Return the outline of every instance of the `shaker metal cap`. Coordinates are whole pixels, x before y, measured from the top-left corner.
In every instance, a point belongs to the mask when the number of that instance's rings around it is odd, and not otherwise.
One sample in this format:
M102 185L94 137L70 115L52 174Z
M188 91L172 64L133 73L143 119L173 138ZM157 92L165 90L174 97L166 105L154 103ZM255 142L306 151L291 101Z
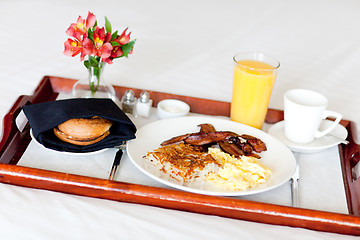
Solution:
M131 102L135 100L135 96L134 98L135 95L133 91L131 90L127 90L124 95L125 95L125 101L127 101Z
M145 103L149 102L150 96L150 94L146 91L145 91L141 93L140 96L139 101L143 103Z

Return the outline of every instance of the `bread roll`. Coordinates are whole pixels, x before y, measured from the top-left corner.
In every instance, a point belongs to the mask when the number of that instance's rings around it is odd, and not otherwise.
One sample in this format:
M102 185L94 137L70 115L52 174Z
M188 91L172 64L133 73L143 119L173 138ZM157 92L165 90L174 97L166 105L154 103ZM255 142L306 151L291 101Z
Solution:
M91 118L82 118L72 119L68 120L54 128L54 134L61 140L72 144L79 145L88 145L93 144L102 140L110 134L110 129L112 125L112 122L106 119L95 116Z

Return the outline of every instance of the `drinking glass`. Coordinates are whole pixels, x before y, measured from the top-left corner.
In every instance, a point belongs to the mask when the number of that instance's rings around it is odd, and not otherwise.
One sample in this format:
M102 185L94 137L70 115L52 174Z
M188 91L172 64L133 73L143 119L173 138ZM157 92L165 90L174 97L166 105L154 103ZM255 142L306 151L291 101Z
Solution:
M245 124L256 128L261 129L265 119L271 94L275 81L278 69L280 65L279 61L272 57L263 53L252 52L248 53L241 53L237 54L233 57L234 63L233 88L233 92L231 106L231 115L230 113L231 120Z

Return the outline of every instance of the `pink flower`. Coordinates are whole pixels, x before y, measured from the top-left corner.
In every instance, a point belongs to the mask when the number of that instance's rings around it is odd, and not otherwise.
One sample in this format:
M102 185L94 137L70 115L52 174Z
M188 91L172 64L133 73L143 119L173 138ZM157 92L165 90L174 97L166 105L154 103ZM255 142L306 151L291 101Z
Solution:
M111 38L111 33L109 33L105 34L105 30L103 26L103 28L96 27L93 36L93 43L94 41L93 49L92 51L95 56L100 56L104 62L105 60L105 59L109 58L111 54L111 52L113 48L110 42Z
M94 52L94 45L92 41L90 39L86 38L83 42L83 51L85 55L92 55Z
M126 32L128 28L126 28L122 33L115 41L116 41L122 45L123 45L129 42L130 40L130 36L131 32L127 35L126 36Z
M123 52L121 46L125 44L129 43L130 39L130 37L131 31L130 33L126 35L126 32L128 28L126 28L117 38L112 41L119 43L118 44L120 45L116 45L112 47L114 48L112 49L110 58L112 59L119 57L123 55ZM109 62L107 63L112 63L112 62L109 58ZM129 54L130 54L133 52L131 51Z
M65 49L64 50L64 54L68 56L72 56L73 57L79 54L80 52L80 58L82 62L87 54L84 50L83 44L76 39L74 40L69 38L64 44Z
M91 27L93 27L96 21L96 17L89 11L88 14L86 21L80 16L78 18L76 23L72 23L68 29L67 28L66 33L70 36L75 38L81 41L81 37L83 37L85 33L86 34L88 29Z
M96 20L96 16L92 13L89 10L88 15L86 21L86 30L88 30L88 29L93 27L95 24Z
M71 39L69 38L64 44L65 49L64 52L65 55L74 57L75 56L82 52L82 46L80 42L76 40Z
M123 56L123 50L122 52L121 46L113 46L113 48L111 52L110 59L109 57L107 63L111 64L112 62L112 60L110 60L121 56L122 54Z
M111 64L113 59L121 57L128 57L132 52L135 41L130 41L130 36L131 32L127 34L128 27L119 35L117 34L118 30L111 34L111 24L105 16L105 28L96 26L96 16L89 11L85 21L80 15L75 23L72 23L65 33L71 37L64 44L65 47L64 52L65 55L74 57L80 53L80 60L83 61L85 56L89 56L89 59L93 60L90 64L102 61ZM85 65L88 69L89 60L87 60Z

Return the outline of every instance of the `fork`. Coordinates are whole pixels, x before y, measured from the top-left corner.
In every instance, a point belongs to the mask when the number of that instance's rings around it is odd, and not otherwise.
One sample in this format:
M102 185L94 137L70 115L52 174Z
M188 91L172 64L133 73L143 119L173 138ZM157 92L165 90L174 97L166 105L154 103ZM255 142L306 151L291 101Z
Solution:
M300 153L296 152L293 152L293 154L296 160L296 168L294 173L291 179L290 178L291 186L292 207L299 207L299 180L300 176L299 171L299 159Z
M125 143L124 141L121 145L114 147L119 149L118 150L116 153L113 164L111 170L108 180L114 180L116 175L117 170L120 164L121 159L124 151L126 147Z

